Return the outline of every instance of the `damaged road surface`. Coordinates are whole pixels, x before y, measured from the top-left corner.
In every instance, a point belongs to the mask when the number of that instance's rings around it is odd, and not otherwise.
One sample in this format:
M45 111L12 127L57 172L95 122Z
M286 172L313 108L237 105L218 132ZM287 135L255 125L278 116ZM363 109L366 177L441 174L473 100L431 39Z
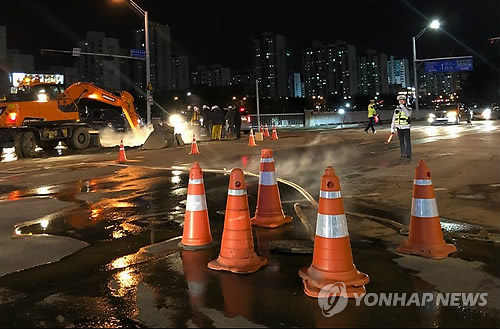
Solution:
M227 141L201 144L199 156L188 156L189 146L150 151L128 150L129 164L116 165L116 151L1 163L0 172L0 327L138 327L457 327L497 327L500 322L500 256L499 229L490 215L498 210L500 178L482 152L471 152L462 156L479 167L472 176L448 177L451 167L463 168L463 163L452 164L435 150L446 147L449 154L458 152L453 140L439 139L416 147L416 155L425 157L431 169L446 242L456 246L457 252L440 261L399 254L395 249L407 239L415 164L400 163L396 152L371 136L350 129L329 135L306 132L282 132L278 142L264 141L259 146L273 149L284 212L293 216L293 222L276 229L252 228L256 254L268 259L268 265L254 274L238 275L208 270L207 263L219 255L228 192L229 168L240 167L247 171L246 181L251 215L255 213L259 180L260 148L246 149L246 141ZM357 269L370 276L365 300L350 299L343 310L329 318L316 299L306 296L298 270L312 264L311 249L304 248L298 253L277 252L273 246L279 240L294 246L310 246L316 228L317 206L321 177L327 165L332 165L340 179L353 257ZM203 169L207 202L214 247L201 251L181 251L178 246L182 235L190 166L197 160ZM450 304L446 306L436 302L438 295L486 294L486 303ZM379 300L382 294L413 295L437 297L432 301L387 306ZM481 142L483 147L493 152L486 156L496 156L496 129ZM479 136L471 129L463 132L473 141ZM429 132L416 130L416 138L424 138ZM364 155L371 150L378 151L365 160Z

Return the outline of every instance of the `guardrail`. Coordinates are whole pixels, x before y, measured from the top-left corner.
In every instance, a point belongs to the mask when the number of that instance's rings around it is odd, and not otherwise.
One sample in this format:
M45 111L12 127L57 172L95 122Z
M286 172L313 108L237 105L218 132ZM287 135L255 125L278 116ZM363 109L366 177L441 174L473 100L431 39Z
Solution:
M305 123L305 113L284 113L282 114L261 114L260 116L261 126L266 124L269 126L275 125L278 127L304 127ZM256 128L257 126L257 114L251 114L252 126Z
M360 111L346 112L343 114L336 112L319 112L312 110L305 110L305 113L264 114L260 114L261 124L271 126L274 124L278 127L312 127L332 125L353 124L361 124L369 122L367 111ZM386 123L390 122L392 120L393 110L382 110L378 112L382 121ZM420 120L426 120L429 114L432 110L422 110L420 112ZM253 128L257 128L257 114L251 114L252 126Z
M330 125L352 124L359 123L367 123L369 120L367 111L346 112L342 114L334 112L318 112L311 110L305 110L305 127L312 127ZM381 115L380 116L382 122L389 122L392 120L393 112L392 110L382 110L377 112ZM431 110L420 110L420 119L426 120Z

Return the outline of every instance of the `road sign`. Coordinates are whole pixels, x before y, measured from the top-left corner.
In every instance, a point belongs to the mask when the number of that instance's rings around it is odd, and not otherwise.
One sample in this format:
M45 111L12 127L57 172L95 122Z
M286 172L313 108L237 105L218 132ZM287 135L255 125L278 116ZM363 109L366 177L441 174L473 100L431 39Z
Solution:
M473 58L466 58L464 59L454 59L433 61L429 61L424 63L425 71L426 73L445 72L452 72L473 71Z
M145 50L135 49L130 49L130 57L145 59L146 58L146 54Z
M73 48L72 56L73 55L75 57L79 57L81 54L81 48Z

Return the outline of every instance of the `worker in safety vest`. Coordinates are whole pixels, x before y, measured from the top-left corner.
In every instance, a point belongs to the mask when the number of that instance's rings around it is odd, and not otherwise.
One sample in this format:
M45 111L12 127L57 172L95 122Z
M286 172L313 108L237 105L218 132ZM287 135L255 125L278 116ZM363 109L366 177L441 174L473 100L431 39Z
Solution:
M397 131L400 142L400 146L401 158L406 159L410 161L412 156L412 151L410 130L411 126L411 118L412 112L411 108L407 106L407 100L405 95L401 95L397 97L399 103L394 112L392 120L391 129L391 133L393 134Z
M200 138L201 134L201 118L202 120L200 108L198 106L194 106L193 113L192 111L191 125L193 130L193 134L194 134L198 137L196 138Z
M375 101L373 98L371 101L370 99L370 103L368 106L368 116L369 122L366 128L365 127L365 132L368 133L368 131L371 127L373 133L376 133L375 126L375 118L377 114L375 105Z

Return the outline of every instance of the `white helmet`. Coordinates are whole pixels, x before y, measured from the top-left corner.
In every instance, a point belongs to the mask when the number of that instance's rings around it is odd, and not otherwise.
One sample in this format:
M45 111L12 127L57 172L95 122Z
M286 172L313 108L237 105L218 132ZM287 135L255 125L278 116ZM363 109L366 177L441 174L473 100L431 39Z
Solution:
M405 100L406 102L407 98L405 95L399 95L397 98L398 102L400 100Z

